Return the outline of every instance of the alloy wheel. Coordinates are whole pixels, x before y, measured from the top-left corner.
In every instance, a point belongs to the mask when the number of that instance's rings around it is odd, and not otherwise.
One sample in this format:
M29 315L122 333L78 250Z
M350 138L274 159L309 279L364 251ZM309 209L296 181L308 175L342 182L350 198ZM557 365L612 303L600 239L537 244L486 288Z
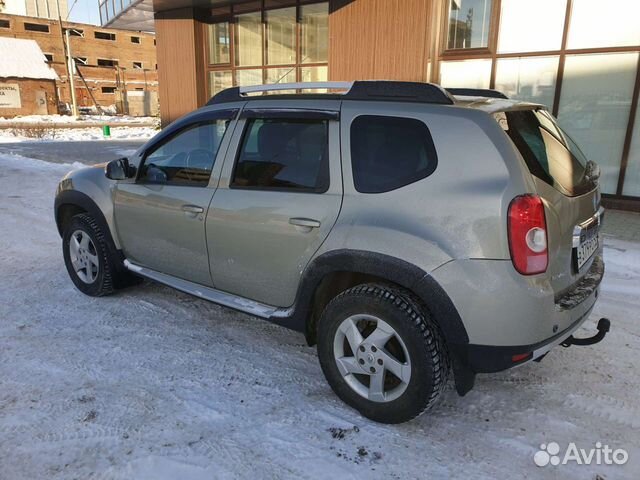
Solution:
M350 316L342 322L335 333L333 349L336 364L346 383L359 395L373 402L390 402L401 396L407 388L411 375L411 363L405 343L396 331L387 323L375 316L364 314Z
M89 284L94 283L98 276L99 270L99 261L96 248L92 240L88 234L81 230L75 230L70 238L69 245L70 259L74 270L79 279L83 282Z

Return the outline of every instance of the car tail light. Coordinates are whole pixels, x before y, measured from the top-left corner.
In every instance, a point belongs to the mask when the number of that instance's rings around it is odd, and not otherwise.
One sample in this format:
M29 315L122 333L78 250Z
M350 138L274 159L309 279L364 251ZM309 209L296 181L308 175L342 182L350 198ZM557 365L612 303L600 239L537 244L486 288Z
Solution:
M508 212L508 230L510 254L514 267L521 275L532 275L545 272L548 264L547 233L544 206L539 196L533 195L523 195L514 198L510 204Z

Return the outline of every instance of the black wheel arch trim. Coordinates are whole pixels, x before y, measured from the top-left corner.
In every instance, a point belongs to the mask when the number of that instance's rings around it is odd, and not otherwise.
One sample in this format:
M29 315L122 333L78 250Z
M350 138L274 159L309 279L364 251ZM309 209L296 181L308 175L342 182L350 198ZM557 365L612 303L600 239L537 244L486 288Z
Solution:
M387 280L404 288L416 295L427 307L442 331L451 359L456 389L459 395L465 395L473 388L476 374L468 364L468 352L469 338L459 313L445 291L433 277L415 265L395 257L379 253L347 249L339 249L322 254L313 260L305 270L297 292L295 303L284 315L272 316L269 320L277 324L305 333L309 344L314 332L307 331L310 323L315 292L325 276L334 273L341 272L371 275Z
M87 195L76 190L63 190L56 195L54 206L54 214L58 232L62 238L63 233L60 215L63 205L72 205L80 208L87 212L96 222L105 235L110 252L118 261L118 268L123 268L124 256L122 252L116 248L109 226L104 215L96 203Z
M379 277L409 290L420 298L438 323L448 344L456 344L465 345L469 343L468 335L457 310L446 293L434 278L417 266L395 257L379 253L347 249L341 249L324 253L313 260L304 271L297 293L295 302L288 315L284 317L273 316L270 320L278 324L307 333L308 320L313 306L314 295L323 278L330 274L339 272L363 274Z

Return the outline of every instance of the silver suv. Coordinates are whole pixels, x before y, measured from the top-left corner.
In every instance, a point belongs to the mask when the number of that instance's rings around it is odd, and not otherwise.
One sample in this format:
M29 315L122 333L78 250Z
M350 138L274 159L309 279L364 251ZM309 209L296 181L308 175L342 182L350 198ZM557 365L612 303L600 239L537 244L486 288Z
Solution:
M608 332L609 321L601 318L596 336L581 340L572 336L592 311L604 270L599 232L602 219L597 166L586 158L543 106L511 100L495 90L444 89L428 83L370 82L277 85L228 89L216 95L207 105L168 126L129 158L71 172L61 182L56 193L55 218L62 238L65 263L74 285L86 295L106 295L143 277L305 333L309 345L317 344L318 356L327 381L342 400L373 420L391 423L407 421L433 406L452 372L460 396L472 389L476 373L495 372L543 358L554 345L595 344Z

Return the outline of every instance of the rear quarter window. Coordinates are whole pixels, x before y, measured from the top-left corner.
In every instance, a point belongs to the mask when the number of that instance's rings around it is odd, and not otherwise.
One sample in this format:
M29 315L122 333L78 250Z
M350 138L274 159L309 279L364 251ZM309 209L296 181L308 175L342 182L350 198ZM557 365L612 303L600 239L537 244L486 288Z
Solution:
M428 177L435 171L437 164L437 157L431 134L426 124L418 119L384 116L362 115L353 120L350 131L351 143L351 162L355 189L361 193L381 193L394 190Z

